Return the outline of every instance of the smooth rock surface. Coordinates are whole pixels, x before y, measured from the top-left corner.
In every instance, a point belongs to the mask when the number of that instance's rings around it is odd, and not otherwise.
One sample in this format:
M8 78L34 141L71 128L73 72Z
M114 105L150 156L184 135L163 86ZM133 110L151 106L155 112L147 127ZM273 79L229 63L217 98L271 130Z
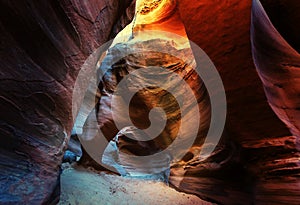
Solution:
M89 54L112 37L129 22L132 17L131 9L127 10L132 1L113 1L97 0L88 2L75 0L51 1L13 1L5 0L0 2L1 61L0 78L0 110L1 114L0 125L1 142L0 147L0 163L1 203L28 204L57 203L59 195L59 186L60 164L70 136L73 122L71 110L72 102L72 90L78 71Z
M215 64L222 78L226 92L228 111L224 141L229 144L220 148L221 158L212 156L208 161L200 162L188 166L184 176L180 179L181 172L175 169L172 177L172 170L170 181L181 190L196 194L204 198L217 201L224 204L232 204L232 201L243 204L264 203L289 203L298 204L299 189L295 188L295 184L299 183L299 158L298 139L292 135L285 125L275 114L269 105L262 83L253 63L251 52L250 31L252 1L209 1L183 0L178 2L178 6L188 37L205 51ZM295 35L298 27L291 27L296 20L291 17L298 14L292 11L300 4L294 2L294 6L291 6L292 1L265 1L286 13L285 17L280 17L280 12L273 12L274 16L280 19L280 22L287 21L281 25L288 25L285 34ZM297 103L298 92L293 92L300 87L294 84L287 93L292 92L291 98ZM263 36L260 43L264 44L275 42L267 36ZM227 151L231 143L235 144L235 150ZM297 110L292 110L291 114L296 120ZM270 63L273 57L277 61L281 57L270 56ZM265 75L272 75L277 72L271 71ZM285 187L280 190L275 188L278 182L278 187ZM293 181L289 186L290 175ZM257 186L252 184L258 179ZM213 187L220 187L219 192ZM231 159L223 161L227 156ZM273 177L274 180L265 180ZM271 53L269 48L266 53ZM270 184L264 187L264 183ZM294 43L296 38L292 38ZM287 98L283 98L288 102Z
M254 61L260 77L263 83L267 98L270 105L279 118L286 124L292 133L300 138L300 55L299 40L300 30L298 24L300 17L299 12L300 6L298 1L279 1L274 5L275 2L263 1L261 4L258 0L253 2L252 23L251 27L252 29L252 44ZM274 6L275 5L283 7L278 13L278 7ZM278 15L284 16L284 20L279 18Z
M299 7L296 1L262 1L271 21L284 39L284 53L280 47L279 52L261 52L258 45L267 46L268 50L277 49L278 44L273 44L279 37L269 38L270 29L260 30L260 40L253 51L263 57L263 61L268 61L268 66L258 66L259 73L271 79L262 83L255 69L251 53L250 32L251 8L253 3L249 0L215 1L177 0L179 13L176 17L176 21L158 21L152 28L163 27L181 35L182 28L178 29L175 22L181 18L188 37L203 49L213 61L221 75L227 95L228 111L226 130L221 143L208 159L182 163L172 167L170 182L180 190L196 194L202 198L224 204L238 203L243 204L299 204L299 145L298 110L299 91L298 80L293 73L298 73L299 45L296 25L299 21L292 16L299 14L293 10ZM0 2L1 59L0 82L0 108L1 112L0 127L1 138L0 149L0 156L1 203L28 204L57 203L59 194L59 167L72 129L71 102L72 88L79 69L87 57L97 47L120 32L133 17L134 5L131 1L107 1L101 0L85 1L69 0L57 1L13 1L5 0ZM91 160L83 149L82 162L88 165ZM281 11L290 11L283 16L278 15L280 21L274 20L279 12L271 12L277 9ZM269 66L269 62L275 61L285 66ZM254 6L254 11L263 14L260 19L267 15ZM183 158L188 161L195 156L191 153ZM290 60L291 46L294 48L292 65ZM276 115L269 105L268 101L275 105ZM110 139L114 137L117 132L113 132ZM264 91L264 85L266 89L267 97ZM288 5L296 2L295 6Z

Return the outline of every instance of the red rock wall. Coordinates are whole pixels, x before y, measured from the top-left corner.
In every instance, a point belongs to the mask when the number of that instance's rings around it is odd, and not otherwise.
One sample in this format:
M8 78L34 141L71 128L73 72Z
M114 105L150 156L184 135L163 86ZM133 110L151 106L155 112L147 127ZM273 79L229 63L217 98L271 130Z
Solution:
M1 142L0 147L0 157L1 203L56 203L59 189L59 165L72 128L71 101L72 88L79 69L87 57L96 48L114 36L132 19L134 6L130 1L95 0L91 1L67 0L39 1L16 1L2 0L0 4L1 55L0 84L0 108L1 112L0 129ZM234 0L230 1L218 0L214 1L180 0L178 4L181 18L185 26L189 39L198 44L211 58L221 75L226 91L228 107L226 130L223 140L215 153L207 161L189 166L186 176L176 176L176 169L171 182L178 189L196 194L202 198L224 204L238 203L243 204L277 204L281 202L288 204L299 204L299 151L296 137L291 135L285 124L279 119L268 104L273 98L267 91L268 101L264 90L262 82L254 66L251 52L250 33L251 9L253 3L249 0L242 1ZM290 93L297 99L297 93ZM297 111L298 104L292 104ZM285 98L280 98L275 101L279 102ZM178 178L183 180L176 184ZM296 42L294 36L291 42Z
M1 56L0 83L0 108L1 112L0 129L1 142L0 147L0 156L1 203L28 204L37 204L54 202L58 200L59 192L59 177L61 160L68 141L72 126L71 106L72 88L79 69L87 57L96 48L111 38L129 22L133 15L134 4L131 5L131 1L107 1L103 0L83 1L74 0L52 1L13 1L5 0L0 3Z
M182 190L197 194L203 198L226 204L232 204L232 201L243 204L269 204L276 204L280 203L295 204L299 203L299 168L299 151L297 143L297 137L292 136L286 126L273 111L270 107L264 91L264 87L254 66L251 52L250 31L252 1L194 1L183 0L178 2L181 17L185 25L188 37L202 48L209 56L215 64L222 78L226 90L228 109L225 142L235 142L239 152L229 148L233 153L229 162L238 161L237 167L233 168L235 164L229 163L229 169L223 164L218 162L217 156L206 162L198 164L187 172L184 180L177 187ZM273 40L264 35L259 42L265 45ZM272 1L274 5L279 4L281 1ZM293 92L293 99L297 97L297 92ZM288 102L288 99L280 98L284 102ZM175 176L172 180L176 184L177 180ZM296 20L290 21L285 19L288 24ZM220 170L219 172L211 173L215 170ZM274 17L279 13L273 13ZM294 3L296 9L298 4ZM290 6L291 2L285 8ZM275 56L271 58L279 58ZM268 73L271 75L273 71Z

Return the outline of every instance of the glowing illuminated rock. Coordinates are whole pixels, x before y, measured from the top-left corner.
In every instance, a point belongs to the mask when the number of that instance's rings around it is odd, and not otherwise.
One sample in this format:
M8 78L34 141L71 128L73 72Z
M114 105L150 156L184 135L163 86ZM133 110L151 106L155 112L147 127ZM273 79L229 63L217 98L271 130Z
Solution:
M106 164L117 168L121 174L128 176L140 176L144 174L144 178L152 178L148 175L161 175L167 177L162 180L167 181L168 173L171 162L179 162L185 154L190 151L191 158L186 161L197 159L206 135L210 118L210 105L206 89L202 81L195 71L196 64L185 30L178 13L175 0L165 0L163 1L137 1L136 15L132 23L119 33L101 64L100 71L108 69L100 81L100 90L101 94L97 115L100 128L108 140L113 140L117 141L107 148L102 159ZM122 134L115 137L120 130L132 125L143 130L160 121L165 124L164 129L155 136L150 135L150 140L144 143L140 141L138 131L130 132L135 140L130 140ZM139 156L148 155L165 151L167 150L165 154L158 158L141 161L134 161L129 157L121 154L121 152L132 153ZM160 116L152 121L148 115L151 110L158 107L163 108L166 122ZM159 67L166 71L158 71L153 68L147 71L146 75L134 74L139 77L125 79L133 73L151 67ZM112 104L114 95L120 100L124 102L130 93L135 93L132 97L129 106L122 104ZM168 148L177 138L182 141L172 148L176 154L169 153ZM117 121L121 121L122 127L117 128L113 110L119 112ZM122 87L119 93L115 93L123 79L127 80L126 87ZM111 60L120 57L117 63L111 65ZM130 119L123 119L126 114L121 112L129 112ZM150 152L143 153L144 149L139 149L140 145ZM181 81L187 83L188 90L183 86ZM127 52L131 54L122 57ZM109 156L114 158L109 161ZM131 85L129 81L135 82ZM176 80L176 75L180 80ZM189 144L194 147L187 146Z

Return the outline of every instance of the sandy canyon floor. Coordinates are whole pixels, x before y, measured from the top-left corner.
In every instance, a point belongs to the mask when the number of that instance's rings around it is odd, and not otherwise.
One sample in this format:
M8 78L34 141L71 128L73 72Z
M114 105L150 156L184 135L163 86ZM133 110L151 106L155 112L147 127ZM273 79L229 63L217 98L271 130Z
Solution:
M71 165L67 163L63 165L63 172L61 176L61 196L59 204L62 205L68 204L69 205L79 205L83 204L96 205L141 205L139 204L148 205L155 205L159 204L170 205L205 205L212 204L202 200L195 196L179 192L172 188L161 182L157 182L126 178L119 176L110 174L106 172L97 172L90 169L86 169L75 164Z

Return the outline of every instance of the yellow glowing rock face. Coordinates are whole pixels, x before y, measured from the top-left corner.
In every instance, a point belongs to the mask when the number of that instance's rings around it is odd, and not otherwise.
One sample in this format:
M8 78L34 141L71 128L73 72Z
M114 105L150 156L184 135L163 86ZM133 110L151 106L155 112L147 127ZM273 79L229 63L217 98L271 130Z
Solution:
M159 22L165 20L163 19L169 17L176 8L176 0L154 0L150 1L144 0L137 0L136 7L136 23L139 24L150 24Z
M136 0L136 10L134 20L124 29L118 34L116 39L111 46L113 46L117 43L129 41L129 36L132 37L131 42L138 41L144 41L152 39L157 39L170 40L174 42L177 48L185 48L190 46L189 43L184 26L180 18L179 13L177 9L177 0ZM178 37L175 36L178 35Z

